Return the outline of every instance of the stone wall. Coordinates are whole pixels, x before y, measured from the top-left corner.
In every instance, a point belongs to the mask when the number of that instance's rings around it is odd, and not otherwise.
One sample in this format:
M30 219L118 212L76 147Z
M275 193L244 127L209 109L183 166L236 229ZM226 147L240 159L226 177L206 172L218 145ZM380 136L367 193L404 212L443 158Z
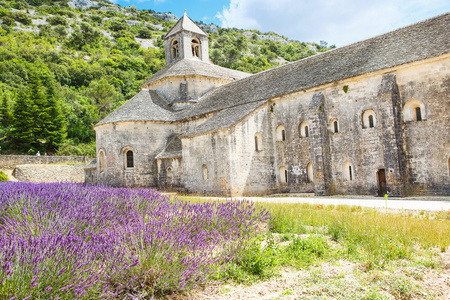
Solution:
M20 155L0 155L0 169L14 169L17 165L34 164L57 164L78 163L82 163L87 164L93 160L93 158L82 156L49 156L41 155L43 156Z
M168 137L175 132L176 126L166 123L136 122L123 122L116 124L107 124L96 127L97 162L96 179L96 183L117 186L125 186L156 187L158 183L158 167L155 157L164 150ZM126 152L129 150L133 151L134 166L131 168L126 167ZM100 150L105 154L104 170L100 170L99 165L100 163L99 156Z
M202 135L192 137L182 138L183 156L182 166L183 166L183 179L185 188L189 191L204 194L231 195L230 160L230 143L231 136L225 131L219 131L217 132L209 133Z
M33 164L31 165L18 165L14 170L12 174L18 181L25 182L33 182L37 183L42 182L62 182L66 181L77 182L84 182L85 176L84 169L84 165L80 166L64 165L39 165Z
M450 59L437 60L424 64L419 64L403 68L398 74L398 82L404 119L402 123L402 128L405 137L402 151L406 160L407 182L406 188L408 194L429 194L450 195L450 98ZM413 100L423 104L421 113L422 121L408 118L407 114L408 106Z

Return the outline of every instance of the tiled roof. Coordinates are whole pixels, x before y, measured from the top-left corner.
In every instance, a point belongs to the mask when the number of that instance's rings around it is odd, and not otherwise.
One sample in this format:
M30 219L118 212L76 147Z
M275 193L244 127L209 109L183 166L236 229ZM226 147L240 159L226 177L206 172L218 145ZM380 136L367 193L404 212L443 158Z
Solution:
M143 89L136 95L121 106L102 120L95 126L116 122L133 121L163 121L168 122L177 121L173 113L154 103L149 90Z
M190 130L181 136L181 138L195 135L227 128L233 126L266 102L267 101L259 101L245 104L225 109L219 112L205 122L198 126Z
M199 99L199 102L184 110L177 112L172 112L163 99L158 99L157 95L151 95L147 89L142 91L96 125L113 122L126 121L176 121L209 113L218 113L201 125L187 132L184 136L192 135L228 127L234 124L256 108L272 98L308 89L341 80L449 53L450 49L449 29L450 25L450 12L436 17L363 41L329 51L253 75L224 68L208 63L191 59L184 59L167 66L158 72L149 80L147 84L168 76L193 75L201 75L222 78L234 79L243 78L220 86Z
M276 97L372 72L442 55L450 52L450 12L442 15L366 40L326 52L259 73L249 77L220 86L200 99L198 103L188 110L182 112L184 118L222 110L226 108L261 100L266 100Z
M179 135L174 135L170 137L169 137L165 148L161 153L156 156L156 159L166 159L170 158L181 157L182 155L182 144L180 138L179 140Z
M251 76L251 74L226 68L215 65L211 63L206 62L196 59L188 59L186 58L181 60L176 61L168 65L154 74L142 87L146 87L150 83L157 81L163 78L176 76L199 75L208 77L219 78L229 80L234 80L241 79L246 77Z

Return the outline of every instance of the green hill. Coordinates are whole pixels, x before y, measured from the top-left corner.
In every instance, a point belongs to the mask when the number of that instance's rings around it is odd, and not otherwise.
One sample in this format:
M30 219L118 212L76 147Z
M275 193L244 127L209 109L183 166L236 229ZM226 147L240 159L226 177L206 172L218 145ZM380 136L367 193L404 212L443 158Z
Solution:
M26 153L33 154L37 151L70 155L95 155L95 134L92 128L94 124L137 93L141 84L165 65L162 38L176 20L173 15L149 10L139 10L135 7L121 7L106 1L96 1L97 6L82 9L73 7L73 1L26 0L0 1L0 150L4 153ZM266 34L253 30L228 29L199 23L210 35L210 58L213 63L229 68L255 73L328 50L326 42L318 44L293 41L272 32Z

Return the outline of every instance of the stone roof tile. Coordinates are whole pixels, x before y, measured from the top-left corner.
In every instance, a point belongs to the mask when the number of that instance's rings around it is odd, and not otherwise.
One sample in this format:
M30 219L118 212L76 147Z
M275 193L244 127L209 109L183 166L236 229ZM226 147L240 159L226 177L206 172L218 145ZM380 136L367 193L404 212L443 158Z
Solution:
M190 130L181 136L181 138L214 131L230 127L237 123L266 102L267 101L258 101L225 109L219 112L215 115L200 125Z
M181 31L188 31L205 36L209 35L203 31L198 25L187 16L186 12L185 12L182 18L178 20L178 21L165 36L164 39L171 36L176 34Z
M116 122L133 121L158 121L171 122L176 120L175 115L171 112L154 103L150 94L150 91L146 89L143 89L136 95L125 103L102 120L97 124L95 126Z
M181 157L182 155L182 144L180 138L179 140L179 135L174 135L170 137L169 137L165 148L161 153L156 156L156 159L166 159L170 158Z
M199 75L208 77L219 78L229 80L234 80L241 79L246 77L251 76L251 74L226 68L215 65L211 63L206 62L196 59L189 59L185 58L174 62L168 65L154 74L142 87L145 87L149 84L159 80L163 78L177 76Z
M238 105L266 99L266 100L299 91L372 72L397 66L445 54L450 52L450 12L430 19L381 35L340 48L332 50L253 75L249 77L223 85L199 99L199 103L188 110L184 111L180 118L185 118L221 110Z

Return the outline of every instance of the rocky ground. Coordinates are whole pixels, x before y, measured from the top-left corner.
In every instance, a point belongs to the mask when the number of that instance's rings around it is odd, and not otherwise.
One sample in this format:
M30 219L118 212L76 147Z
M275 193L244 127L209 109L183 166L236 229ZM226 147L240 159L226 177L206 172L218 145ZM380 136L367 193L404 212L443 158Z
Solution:
M401 262L385 270L364 271L364 266L359 263L343 260L339 260L332 263L328 262L317 265L305 270L298 270L287 268L280 270L279 276L272 280L256 283L250 286L230 284L211 286L203 290L199 290L189 295L184 295L179 299L200 300L251 300L256 299L269 300L283 299L287 300L300 299L430 299L450 300L450 295L450 248L444 253L438 254L441 268L421 268L407 262Z

